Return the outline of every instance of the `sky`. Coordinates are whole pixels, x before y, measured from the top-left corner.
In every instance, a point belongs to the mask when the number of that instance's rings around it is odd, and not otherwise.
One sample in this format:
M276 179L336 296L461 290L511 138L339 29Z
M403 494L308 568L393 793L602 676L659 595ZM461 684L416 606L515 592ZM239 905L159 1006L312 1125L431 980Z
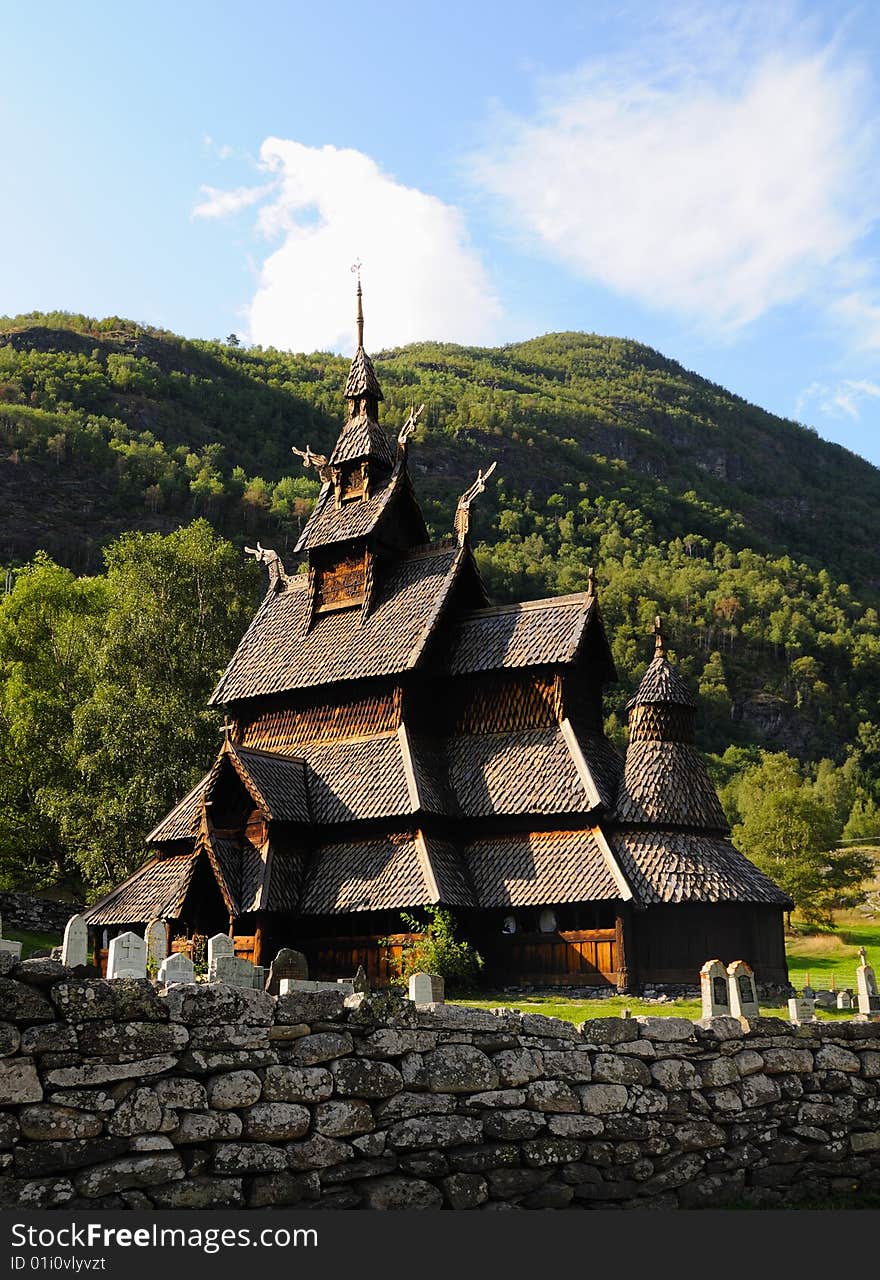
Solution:
M428 339L496 346L555 331L579 330L639 340L717 383L880 464L880 5L795 1L514 0L300 3L155 0L150 6L1 0L4 73L0 81L4 161L0 174L0 314L61 310L128 317L193 337L226 337L297 351L353 349L353 262L362 261L368 350Z

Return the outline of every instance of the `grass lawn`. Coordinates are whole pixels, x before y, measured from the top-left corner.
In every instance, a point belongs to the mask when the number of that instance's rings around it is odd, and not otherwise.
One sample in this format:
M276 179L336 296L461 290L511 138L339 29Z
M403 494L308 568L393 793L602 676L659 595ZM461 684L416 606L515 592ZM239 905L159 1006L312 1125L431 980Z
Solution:
M632 1015L663 1016L678 1016L694 1021L701 1017L700 1001L684 999L660 1003L650 1003L634 997L620 996L598 999L582 999L533 994L517 996L502 991L476 999L456 1000L451 1002L469 1007L488 1009L499 1006L515 1009L524 1013L539 1013L576 1023L597 1017L620 1017L624 1008L629 1009ZM787 1005L782 1001L774 1005L762 1001L761 1009L762 1015L788 1019ZM822 1020L833 1020L852 1017L851 1013L816 1009L816 1017Z
M27 958L37 950L49 950L53 947L61 945L62 939L61 935L45 933L35 933L4 925L3 930L3 937L9 940L22 942L22 958Z
M858 964L858 947L865 946L869 962L877 971L880 967L880 922L868 921L854 913L849 913L842 918L834 932L809 935L796 934L787 941L787 950L790 979L793 985L799 989L804 986L808 972L814 987L829 987L833 974L837 988L855 988L855 971Z

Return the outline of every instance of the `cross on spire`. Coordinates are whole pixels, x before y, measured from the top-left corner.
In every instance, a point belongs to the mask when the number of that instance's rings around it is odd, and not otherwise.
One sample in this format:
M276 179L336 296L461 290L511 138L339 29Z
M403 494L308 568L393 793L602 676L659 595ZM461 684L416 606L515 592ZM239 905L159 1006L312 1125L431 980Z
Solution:
M351 265L351 272L356 274L357 278L357 326L358 342L357 344L359 349L363 347L364 317L363 315L362 298L361 273L362 262L359 258Z
M224 735L224 745L231 743L231 736L236 727L236 723L226 718L222 726L222 731Z

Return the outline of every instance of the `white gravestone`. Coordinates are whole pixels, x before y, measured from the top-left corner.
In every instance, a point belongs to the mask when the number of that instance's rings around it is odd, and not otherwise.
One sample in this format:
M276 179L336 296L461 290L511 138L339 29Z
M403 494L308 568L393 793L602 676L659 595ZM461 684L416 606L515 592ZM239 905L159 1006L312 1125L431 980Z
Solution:
M158 971L158 980L166 986L175 983L192 983L196 980L193 962L188 956L182 953L172 953L163 960Z
M107 975L108 979L127 977L146 978L146 945L144 939L133 933L128 932L117 936L110 941L108 954Z
M846 989L837 993L837 997L836 1006L838 1010L851 1010L853 1006L851 993Z
M815 1021L815 1006L812 997L802 997L788 999L789 1019L791 1023L798 1025Z
M88 964L88 929L84 916L76 914L70 918L65 927L62 948L62 964L72 968Z
M731 1015L727 971L722 961L717 958L706 962L700 970L700 983L702 1003L702 1019L710 1019L720 1017L727 1017Z
M748 1019L757 1019L760 1015L758 1000L753 971L746 962L739 960L731 963L727 968L731 1016Z
M865 1017L880 1017L880 995L874 970L867 962L867 956L864 948L859 948L860 964L856 970L859 1014Z
M145 930L145 939L148 962L152 962L158 969L166 958L169 950L168 927L165 921L160 919L154 919L147 923Z
M207 945L208 977L209 982L217 981L216 970L217 961L221 958L234 957L234 942L228 935L218 934L208 939Z
M2 918L0 918L0 952L7 952L12 954L15 958L20 959L21 956L22 942L4 939L2 935Z
M444 979L438 975L422 973L416 973L411 976L409 980L408 997L416 1006L436 1003L443 1003L445 999Z

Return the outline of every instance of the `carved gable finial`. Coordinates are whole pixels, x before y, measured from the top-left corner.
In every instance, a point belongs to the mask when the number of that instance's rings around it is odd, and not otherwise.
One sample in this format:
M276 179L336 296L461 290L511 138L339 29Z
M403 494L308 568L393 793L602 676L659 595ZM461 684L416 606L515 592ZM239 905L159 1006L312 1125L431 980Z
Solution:
M461 496L458 502L455 518L454 527L460 543L464 542L469 529L469 513L470 507L475 498L485 491L486 482L496 469L497 462L493 462L485 472L480 469L474 482Z
M597 593L596 572L594 566L589 566L587 573L587 595L595 597Z
M269 575L269 590L275 590L281 585L287 586L290 581L283 564L277 553L273 549L263 548L258 541L256 548L246 547L244 549L246 554L254 557L257 562L265 565Z
M322 481L327 483L331 478L330 469L327 457L313 452L308 444L304 450L292 445L291 451L302 459L304 468L315 467Z
M659 614L655 616L654 623L655 653L655 657L661 657L665 658L666 654L665 643L665 637L663 629L662 620Z
M398 436L397 443L399 451L405 452L409 438L414 431L418 419L424 410L425 406L423 402L417 410L412 406L407 420L402 427Z

